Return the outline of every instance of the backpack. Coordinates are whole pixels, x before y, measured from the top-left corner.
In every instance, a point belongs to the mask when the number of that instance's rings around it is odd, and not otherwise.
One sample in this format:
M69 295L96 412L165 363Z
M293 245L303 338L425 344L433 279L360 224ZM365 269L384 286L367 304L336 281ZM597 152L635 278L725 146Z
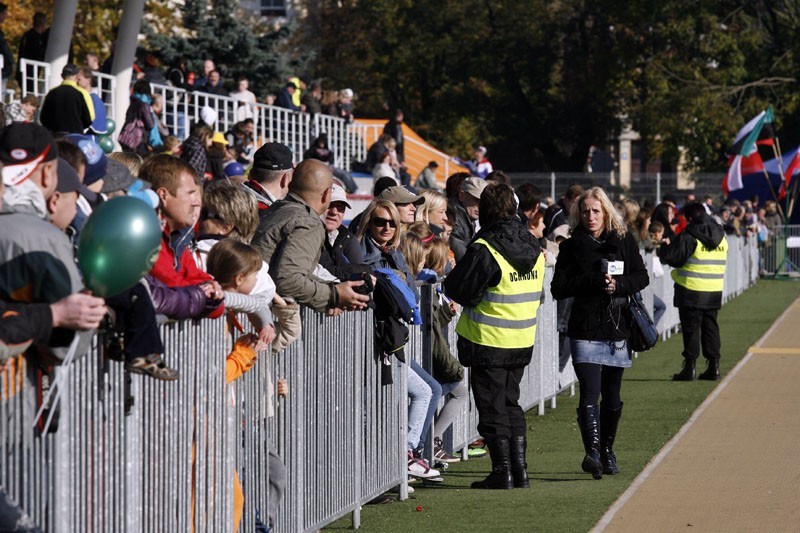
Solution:
M144 124L142 120L137 117L133 122L129 122L125 124L120 133L118 139L119 144L124 148L133 151L141 144L144 132Z

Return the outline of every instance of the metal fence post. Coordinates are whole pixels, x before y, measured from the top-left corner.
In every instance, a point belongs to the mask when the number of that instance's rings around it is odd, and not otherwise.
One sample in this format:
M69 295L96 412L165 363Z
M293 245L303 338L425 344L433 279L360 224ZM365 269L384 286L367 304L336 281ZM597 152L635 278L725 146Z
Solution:
M556 176L555 172L551 172L551 190L550 194L553 201L556 201L556 188L555 184L556 180Z
M656 176L656 202L657 204L661 202L661 174L659 171Z

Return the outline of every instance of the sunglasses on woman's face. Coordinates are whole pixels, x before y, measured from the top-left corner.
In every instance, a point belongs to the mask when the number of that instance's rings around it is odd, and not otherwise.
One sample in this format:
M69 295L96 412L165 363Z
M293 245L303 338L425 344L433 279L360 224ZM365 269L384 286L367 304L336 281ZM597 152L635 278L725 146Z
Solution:
M373 217L371 221L375 227L383 228L387 226L387 224L390 228L394 228L397 226L393 220L379 217Z

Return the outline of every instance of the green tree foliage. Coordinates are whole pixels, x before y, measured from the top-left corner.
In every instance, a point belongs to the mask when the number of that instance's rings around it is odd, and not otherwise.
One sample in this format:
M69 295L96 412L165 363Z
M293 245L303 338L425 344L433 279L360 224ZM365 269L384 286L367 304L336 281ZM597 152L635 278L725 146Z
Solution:
M641 133L646 155L675 169L682 151L693 169L710 170L725 166L721 154L740 126L768 105L773 105L785 146L800 142L800 121L796 74L799 60L796 44L800 31L800 3L791 0L742 3L723 0L688 2L681 0L642 1L542 0L441 0L433 3L407 0L311 0L294 45L313 59L310 75L323 78L329 88L352 86L358 94L358 116L388 117L394 107L404 108L407 121L444 150L465 155L477 144L492 144L492 158L506 169L581 170L590 144L612 143L626 125Z
M212 58L231 90L238 76L247 76L250 80L251 90L261 97L277 89L285 79L305 69L305 58L301 55L294 55L285 51L285 44L292 33L293 23L277 27L269 26L240 11L236 0L186 0L181 8L181 27L174 31L162 32L152 23L145 24L143 30L146 36L145 47L158 55L167 65L183 54L189 59L189 67L200 72L203 59Z

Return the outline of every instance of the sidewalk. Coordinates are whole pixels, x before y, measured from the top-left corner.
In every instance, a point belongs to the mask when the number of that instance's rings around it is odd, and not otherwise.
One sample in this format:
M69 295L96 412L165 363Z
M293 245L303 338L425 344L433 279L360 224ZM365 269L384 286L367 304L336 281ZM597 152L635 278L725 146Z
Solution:
M703 403L679 432L648 465L598 523L593 531L619 532L688 531L698 532L719 531L765 532L797 530L800 519L800 449L800 325L800 299L797 299L784 313Z

